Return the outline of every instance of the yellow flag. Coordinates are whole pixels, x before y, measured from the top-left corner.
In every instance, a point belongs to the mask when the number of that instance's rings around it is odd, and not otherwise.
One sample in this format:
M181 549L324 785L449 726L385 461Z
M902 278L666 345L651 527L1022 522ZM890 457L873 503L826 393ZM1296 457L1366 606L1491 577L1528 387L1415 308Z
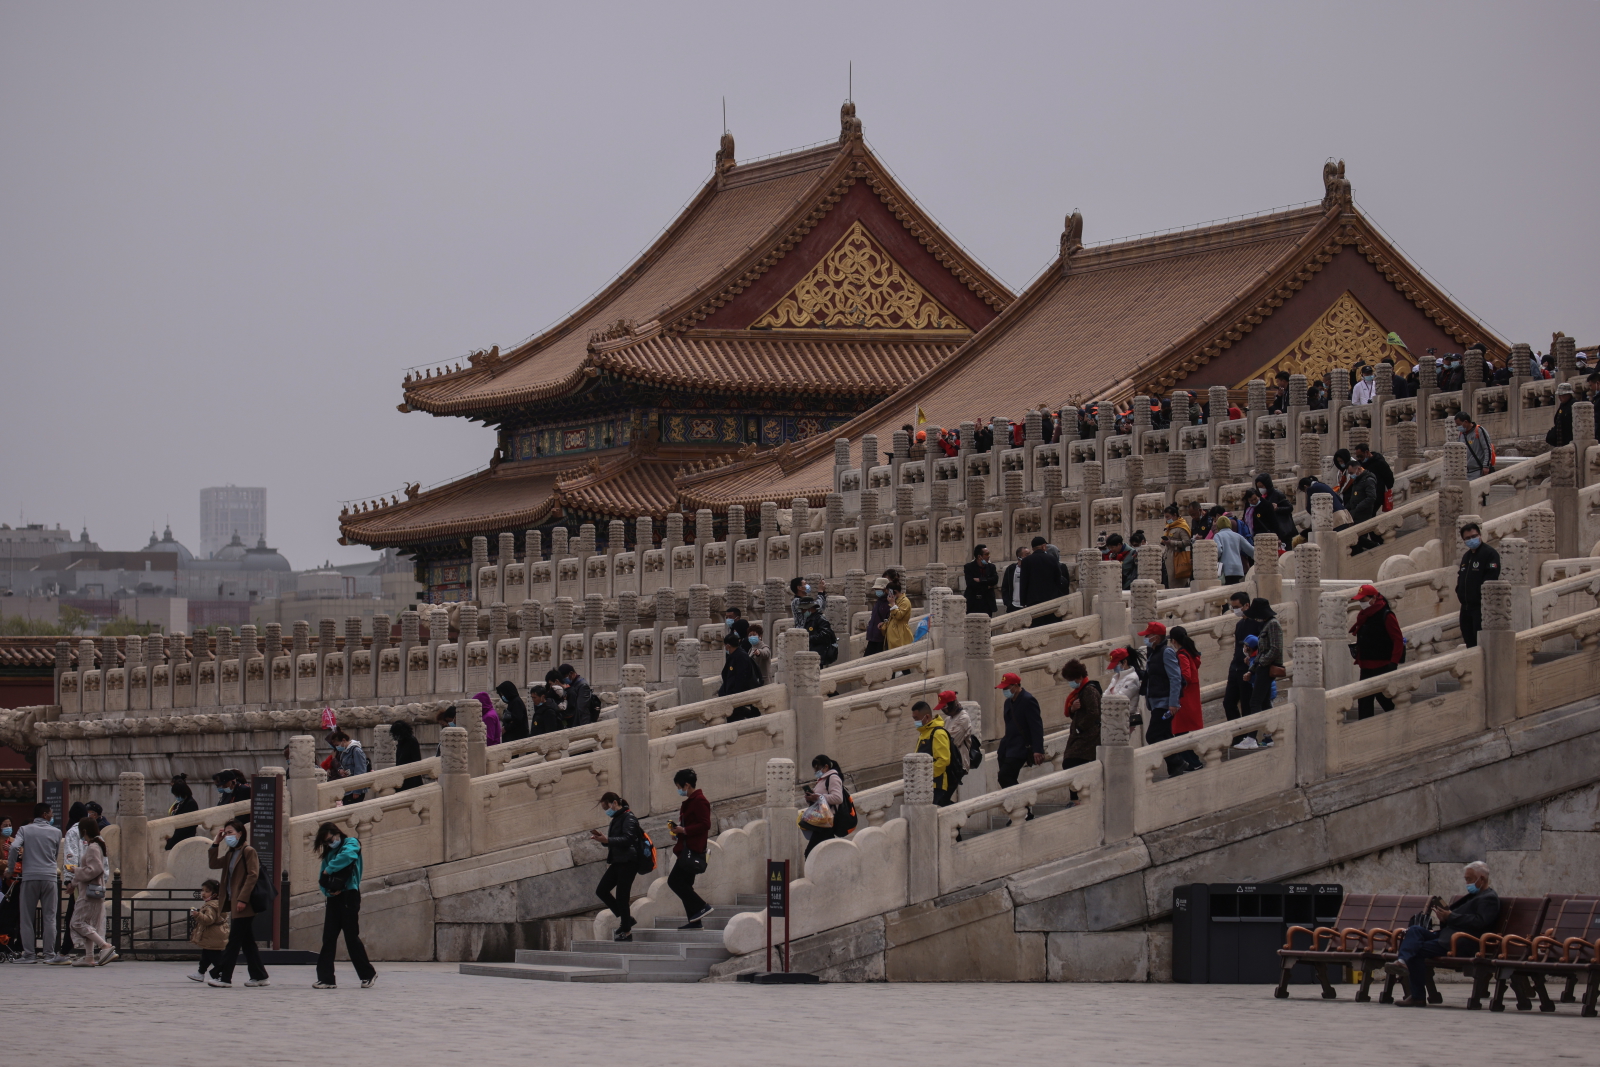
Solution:
M923 425L928 424L929 420L925 412L921 406L918 406L916 413L916 425Z

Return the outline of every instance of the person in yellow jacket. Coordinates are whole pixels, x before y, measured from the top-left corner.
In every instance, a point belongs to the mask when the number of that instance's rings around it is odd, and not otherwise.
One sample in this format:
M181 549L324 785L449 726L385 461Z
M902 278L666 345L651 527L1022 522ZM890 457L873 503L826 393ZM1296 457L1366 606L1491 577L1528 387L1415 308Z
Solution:
M952 740L944 721L924 700L913 704L912 715L918 734L917 752L930 754L933 760L934 806L949 806L962 776L961 765L957 762L952 775Z
M886 593L886 598L893 604L884 628L886 649L892 649L912 644L913 637L910 625L913 604L901 589L900 580L896 577L891 577Z

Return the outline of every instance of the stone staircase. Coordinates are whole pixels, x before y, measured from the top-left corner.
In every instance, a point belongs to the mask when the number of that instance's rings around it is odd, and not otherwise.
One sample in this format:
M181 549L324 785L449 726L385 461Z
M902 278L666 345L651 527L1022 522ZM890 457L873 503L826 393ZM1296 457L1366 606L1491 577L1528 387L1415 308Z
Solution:
M657 916L651 929L642 924L634 930L632 942L575 941L570 950L518 950L513 963L461 963L460 974L548 981L581 982L697 982L707 977L712 966L730 957L723 945L723 931L732 917L742 912L759 912L766 902L759 894L740 894L732 906L717 906L702 920L703 930L678 930L688 920L683 916Z

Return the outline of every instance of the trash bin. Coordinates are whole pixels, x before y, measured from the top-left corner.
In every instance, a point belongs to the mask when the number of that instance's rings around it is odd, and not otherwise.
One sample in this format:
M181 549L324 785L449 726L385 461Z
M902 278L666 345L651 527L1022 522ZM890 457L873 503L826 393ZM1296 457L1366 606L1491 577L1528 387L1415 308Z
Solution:
M1173 910L1173 978L1175 982L1225 984L1272 984L1278 980L1281 965L1276 951L1283 946L1288 924L1326 925L1336 918L1343 893L1341 886L1264 883L1197 883L1174 888Z

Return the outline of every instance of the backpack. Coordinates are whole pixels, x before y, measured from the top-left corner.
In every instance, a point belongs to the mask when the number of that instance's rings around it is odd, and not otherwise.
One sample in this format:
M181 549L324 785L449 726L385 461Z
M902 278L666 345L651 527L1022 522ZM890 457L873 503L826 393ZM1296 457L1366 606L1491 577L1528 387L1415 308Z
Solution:
M930 754L933 746L933 738L939 733L945 733L950 752L950 756L945 773L950 791L954 792L964 778L966 770L961 763L958 751L946 728L938 727L930 734L927 742ZM920 743L917 751L921 751Z
M641 826L636 865L636 873L640 875L650 874L655 871L657 864L656 848L647 832Z
M842 799L840 804L835 811L833 828L836 837L844 837L858 826L858 817L857 810L840 773Z
M968 737L968 765L974 768L980 766L984 757L982 745L975 733Z
M267 877L259 877L249 897L249 908L257 915L269 913L272 905L277 896L276 887L272 884L274 879Z

